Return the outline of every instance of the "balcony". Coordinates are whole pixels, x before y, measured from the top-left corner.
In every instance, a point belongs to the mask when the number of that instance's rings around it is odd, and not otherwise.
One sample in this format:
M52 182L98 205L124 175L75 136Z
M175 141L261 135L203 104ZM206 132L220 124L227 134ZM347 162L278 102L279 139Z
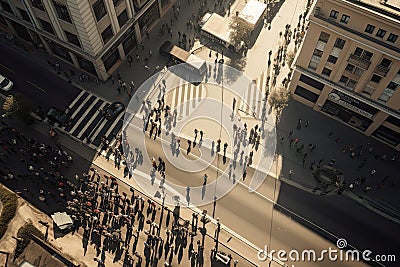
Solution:
M381 76L385 76L386 77L387 72L388 74L389 69L386 67L379 65L378 65L375 70L374 72L379 75Z
M352 64L357 66L365 70L369 70L368 69L371 63L370 61L359 57L353 54L351 54L348 60L348 62L352 63Z

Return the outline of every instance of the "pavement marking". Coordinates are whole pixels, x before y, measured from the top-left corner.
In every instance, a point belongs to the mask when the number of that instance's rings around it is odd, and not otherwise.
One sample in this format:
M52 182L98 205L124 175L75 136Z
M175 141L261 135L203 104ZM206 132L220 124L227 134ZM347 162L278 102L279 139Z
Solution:
M0 66L6 69L12 73L15 73L15 71L2 64L0 64Z
M72 101L68 107L70 108L68 109L72 109L72 108L83 95L85 92L84 90L81 90L81 93Z
M81 104L74 112L71 116L70 118L72 119L70 120L74 119L77 114L80 110L80 108L86 104L86 101L87 103L90 98L91 98L92 94L89 93L85 100L81 103Z
M124 112L121 112L118 116L117 118L107 131L105 134L105 135L107 138L118 123L122 118L122 117L124 114Z
M80 119L76 122L74 126L70 131L70 133L73 133L81 123L82 121L92 109L98 101L100 101L99 97L98 99L97 97L82 115ZM79 139L86 129L90 126L90 124L97 116L98 111L95 111L94 116L92 114L92 116L80 132L79 132L77 136ZM105 104L104 101L103 104Z
M46 91L32 82L28 81L26 81L26 82L35 87L44 93L46 93Z
M90 104L90 105L86 110L80 117L78 121L75 123L73 127L69 132L72 133L76 130L82 121L87 115L91 110L96 103L101 99L97 98ZM90 125L88 124L87 123L85 127L84 125L84 130ZM80 135L78 133L78 139Z

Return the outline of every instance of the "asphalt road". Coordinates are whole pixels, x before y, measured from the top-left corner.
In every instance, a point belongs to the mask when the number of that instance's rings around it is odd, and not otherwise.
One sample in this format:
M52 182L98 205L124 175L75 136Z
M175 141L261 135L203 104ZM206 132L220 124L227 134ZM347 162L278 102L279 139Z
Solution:
M1 53L0 62L0 72L14 82L14 86L9 92L10 94L20 93L24 95L26 99L28 99L34 108L41 105L46 112L51 105L62 109L76 97L81 90L68 83L41 65L37 63L31 58L27 57L15 49L13 49L2 43L0 43L0 49ZM3 94L7 94L8 92L2 92Z
M349 244L360 250L369 249L375 254L398 254L397 246L400 242L400 237L393 233L399 233L400 226L374 213L350 199L340 195L330 196L315 195L278 182L276 192L276 200L278 204L272 216L271 203L268 199L273 199L273 178L269 177L257 191L259 193L249 193L247 186L243 184L237 185L234 189L221 199L217 201L215 217L219 217L221 222L245 238L258 246L263 247L269 243L271 224L271 219L273 215L271 249L283 249L287 251L294 248L300 251L304 249L313 249L320 251L329 247L336 249L336 239L345 238ZM175 184L188 185L188 176L183 174L182 171L171 166L166 162L167 181ZM146 138L146 150L149 155L156 157L170 151L162 151L159 141L153 141ZM206 170L190 174L190 185L201 185L203 173L215 173L215 167L210 167ZM296 266L321 266L313 263L292 263ZM208 214L212 214L213 203L199 208L208 210ZM341 266L363 266L361 264L350 262L341 264ZM337 262L324 261L324 266L337 266ZM127 133L134 137L140 134L141 130L137 129L137 133ZM397 266L392 263L384 263L384 266ZM148 166L140 166L143 172ZM220 168L224 169L227 165L220 164ZM154 186L158 187L159 182L155 181ZM185 154L183 145L181 155ZM184 194L180 200L184 201Z

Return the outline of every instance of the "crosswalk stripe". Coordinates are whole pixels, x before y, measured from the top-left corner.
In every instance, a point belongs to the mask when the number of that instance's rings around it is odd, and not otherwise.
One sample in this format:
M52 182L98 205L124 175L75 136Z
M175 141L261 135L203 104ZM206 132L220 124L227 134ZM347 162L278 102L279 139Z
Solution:
M172 92L171 108L171 110L174 110L176 106L177 89L176 87L175 87Z
M82 90L78 96L72 101L68 107L71 109L78 101L85 93L86 92Z
M74 132L85 118L88 113L89 113L96 103L100 100L99 98L95 98L95 99L90 105L87 109L82 115L69 132L72 133ZM89 124L85 124L87 125L83 128L85 129L87 128Z
M197 100L199 96L198 97L198 93L200 89L201 84L198 86L193 88L193 98L191 99L192 101L191 100L192 104L192 109L195 109L196 105L196 100Z
M189 93L188 91L188 97L185 104L186 110L186 116L189 116L190 110L190 104L192 101L190 100L195 100L194 97L194 90L196 90L196 88L190 84L187 85L189 85L188 89Z
M180 104L179 115L182 115L183 111L183 104L181 104L185 101L186 97L186 92L187 94L186 88L186 84L181 84L180 88L179 90L181 91L180 96L178 103L179 106Z
M81 131L77 136L77 138L80 138L95 119L98 115L98 112L95 112L88 122L86 124ZM106 102L104 102L100 105L99 110L103 109L106 104ZM99 98L94 101L95 102L99 102L96 100L100 100ZM89 110L90 112L90 109Z
M95 140L97 136L106 124L109 121L105 119L103 119L102 123L99 125L95 132L95 133L90 136L91 141L94 141Z
M122 117L124 114L124 112L121 112L110 127L107 131L105 135L107 137L108 137L114 128L117 124L122 118Z
M89 94L88 95L86 98L81 104L74 112L71 116L71 120L74 119L78 112L80 111L81 107L84 107L85 105L89 100L92 96L93 95Z

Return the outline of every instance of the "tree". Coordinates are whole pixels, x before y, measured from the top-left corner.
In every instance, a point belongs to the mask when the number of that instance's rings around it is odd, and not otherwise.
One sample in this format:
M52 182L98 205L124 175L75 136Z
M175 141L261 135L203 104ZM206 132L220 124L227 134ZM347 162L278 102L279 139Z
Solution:
M243 43L242 42L247 46L249 46L250 42L251 30L251 25L243 19L237 16L231 18L231 20L229 24L230 32L229 36L229 40L235 47L239 47Z
M281 114L283 110L288 104L288 103L290 96L290 91L287 90L283 87L278 87L270 93L269 98L269 103L276 112L276 117L278 122L279 121Z
M30 104L20 95L8 95L3 105L3 109L6 113L4 114L8 117L15 117L22 120L26 122L30 122L31 120L30 113L32 109Z
M293 51L289 51L286 56L286 60L289 67L291 67L292 63L293 63L295 56L295 52Z

